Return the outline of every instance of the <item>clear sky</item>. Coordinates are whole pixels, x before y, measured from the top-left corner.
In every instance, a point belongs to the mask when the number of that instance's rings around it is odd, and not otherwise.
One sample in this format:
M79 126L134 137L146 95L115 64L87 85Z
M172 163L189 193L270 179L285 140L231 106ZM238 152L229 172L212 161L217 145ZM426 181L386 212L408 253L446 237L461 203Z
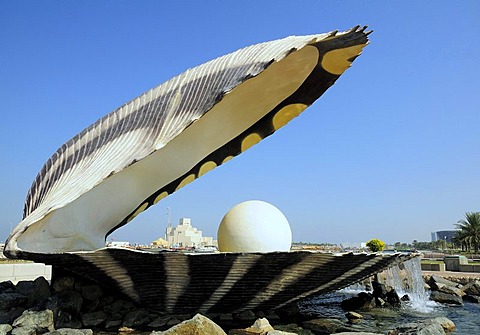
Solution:
M374 237L390 242L429 241L431 231L449 229L468 211L479 211L480 171L480 79L480 1L303 1L18 1L0 0L0 133L1 153L0 176L0 241L5 240L11 228L21 220L25 196L38 171L59 146L89 125L129 100L191 67L245 46L282 37L349 29L357 24L367 25L375 31L370 36L371 43L353 65L323 97L287 126L251 149L168 197L113 234L115 239L146 243L164 234L167 207L171 208L173 224L181 217L191 217L193 225L209 236L216 236L217 228L224 214L237 203L254 198L270 202L285 214L291 225L294 241L338 243L364 241Z

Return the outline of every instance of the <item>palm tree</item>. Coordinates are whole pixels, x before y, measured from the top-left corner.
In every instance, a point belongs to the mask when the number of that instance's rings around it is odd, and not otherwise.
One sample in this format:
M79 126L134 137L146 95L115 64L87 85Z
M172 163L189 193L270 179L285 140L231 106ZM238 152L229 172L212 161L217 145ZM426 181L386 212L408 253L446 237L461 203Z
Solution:
M480 212L466 212L465 215L465 220L459 220L456 225L459 230L457 234L458 238L462 244L462 249L465 247L469 252L472 246L476 254L480 248Z

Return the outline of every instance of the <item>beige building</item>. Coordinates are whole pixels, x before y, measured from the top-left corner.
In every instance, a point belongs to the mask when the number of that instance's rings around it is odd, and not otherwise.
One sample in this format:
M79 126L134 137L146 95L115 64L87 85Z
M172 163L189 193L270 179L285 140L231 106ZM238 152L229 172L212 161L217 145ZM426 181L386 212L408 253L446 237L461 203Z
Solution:
M174 227L168 226L165 233L165 239L170 247L197 247L209 245L216 245L216 241L211 237L203 237L201 231L191 225L191 218L181 218L178 226Z

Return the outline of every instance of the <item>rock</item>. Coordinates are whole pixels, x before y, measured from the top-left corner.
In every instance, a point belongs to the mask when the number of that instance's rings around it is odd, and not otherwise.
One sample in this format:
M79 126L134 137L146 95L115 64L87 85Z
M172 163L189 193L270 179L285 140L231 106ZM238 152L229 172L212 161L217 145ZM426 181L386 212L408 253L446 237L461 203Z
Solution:
M47 280L43 277L39 277L32 281L21 281L17 283L16 287L16 291L24 296L28 297L27 306L25 307L31 307L47 299L51 296L50 286Z
M390 306L395 307L399 307L401 306L401 302L400 298L396 292L395 289L391 288L386 294L386 298L385 296L386 301Z
M436 291L445 292L443 293L458 295L456 296L461 296L465 295L465 292L461 289L460 289L455 286L448 286L444 284L440 283L439 282L436 286Z
M250 310L248 310L241 313L236 316L239 321L252 321L256 320L256 316L254 312Z
M156 318L146 326L150 327L148 328L154 328L152 329L159 328L165 326L171 317L172 316L160 316Z
M457 295L451 294L446 293L438 291L432 291L429 299L437 302L446 304L463 305L463 301L461 297Z
M363 316L361 314L351 311L350 311L345 314L345 315L348 320L356 320L363 319Z
M437 317L430 320L432 322L438 323L442 326L444 330L450 332L455 331L456 327L453 321L445 317Z
M60 277L55 279L53 283L52 288L54 292L60 292L68 290L73 290L75 282L74 277L68 276L64 276L66 277Z
M303 322L303 327L307 329L312 330L316 334L330 334L349 330L340 319L334 319L324 318L322 319L315 319Z
M266 335L297 335L296 333L288 332L277 330L274 329L274 330L267 332Z
M7 324L0 324L0 335L5 335L9 334L9 332L13 329L11 325Z
M430 285L431 290L438 290L439 284L443 284L445 286L458 287L459 284L436 275L431 275L428 281L429 287Z
M411 300L409 295L408 294L404 294L401 298L400 300L404 302L407 302Z
M28 310L24 312L23 311L22 315L15 320L12 325L13 326L12 335L30 334L43 333L47 331L54 331L53 314L52 310L34 311L28 311Z
M139 327L145 325L146 325L151 322L151 320L148 311L144 309L140 309L131 312L126 315L123 321L123 326L135 328L135 327Z
M66 328L62 328L43 334L46 335L93 335L93 330L89 329L76 329Z
M27 303L28 299L25 295L15 292L9 292L11 293L3 292L5 293L0 293L0 311L7 312L12 308L15 307L22 306Z
M152 332L151 335L193 335L191 334L200 335L227 335L217 324L200 314L196 314L193 318L185 321L165 331L161 332Z
M376 297L384 298L390 289L385 285L375 281L372 282L373 292L373 296Z
M462 296L463 301L467 302L476 303L480 303L480 296L472 295L467 295L469 294Z
M15 289L15 285L10 281L5 281L0 283L0 293L2 293L8 291L7 293L9 292L13 292Z
M103 291L100 286L96 285L89 285L85 286L82 286L81 290L82 296L85 300L89 301L93 301L97 300L103 295Z
M76 291L70 290L65 290L60 292L54 296L54 302L56 299L57 308L63 311L67 311L73 315L76 315L80 313L83 303L83 299L80 293Z
M256 334L263 334L268 332L274 330L274 329L266 318L260 318L255 321L253 325L245 329L248 333L249 332Z
M480 296L480 281L476 280L465 285L462 289L465 294L476 296Z
M380 333L363 332L341 332L339 333L335 333L335 335L384 335Z
M85 327L95 327L105 323L108 317L108 314L103 311L98 311L96 312L86 313L81 316L82 325Z
M105 324L105 328L108 330L112 329L115 330L121 327L123 322L123 316L119 313L115 313L107 317ZM150 328L154 328L156 327L152 327Z
M375 297L374 299L375 301L375 305L378 307L384 307L386 305L386 301L379 297Z
M432 319L422 320L405 324L398 327L388 333L388 335L444 335L446 331L454 331L455 327L454 323L450 320L444 317L438 317Z
M14 307L9 310L10 311L4 312L0 312L0 324L12 324L16 318L17 319L25 310L25 308L21 307Z
M299 335L314 335L314 334L311 330L305 329L296 324L289 324L285 325L279 325L275 327L276 329L274 330L280 330L286 332L293 333Z
M361 309L369 309L374 307L374 302L373 295L369 293L364 292L360 292L357 296L347 299L343 300L341 303L341 307L345 310L349 311Z

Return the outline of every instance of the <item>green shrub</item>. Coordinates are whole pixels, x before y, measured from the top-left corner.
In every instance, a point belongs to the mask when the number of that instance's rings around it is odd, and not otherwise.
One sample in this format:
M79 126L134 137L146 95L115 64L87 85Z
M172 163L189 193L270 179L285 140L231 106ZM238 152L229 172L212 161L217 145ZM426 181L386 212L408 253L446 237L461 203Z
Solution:
M366 245L372 253L373 252L378 252L384 250L386 245L384 242L378 239L370 239L366 244Z

